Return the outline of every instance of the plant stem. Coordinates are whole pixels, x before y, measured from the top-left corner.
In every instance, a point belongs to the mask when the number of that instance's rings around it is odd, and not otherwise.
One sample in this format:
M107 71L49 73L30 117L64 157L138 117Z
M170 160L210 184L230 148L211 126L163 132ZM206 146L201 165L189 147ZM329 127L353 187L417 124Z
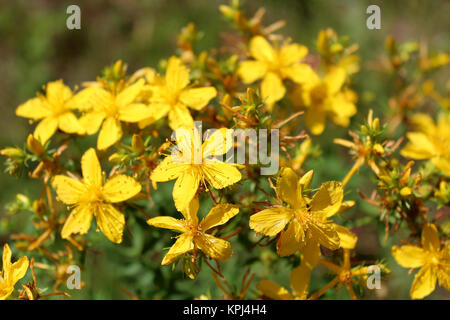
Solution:
M313 300L317 299L321 296L328 290L335 286L338 281L339 283L339 276L336 277L324 287L318 291L309 298L309 300Z
M364 162L364 158L363 157L359 157L352 167L345 177L342 182L342 185L345 186L358 169L362 166Z

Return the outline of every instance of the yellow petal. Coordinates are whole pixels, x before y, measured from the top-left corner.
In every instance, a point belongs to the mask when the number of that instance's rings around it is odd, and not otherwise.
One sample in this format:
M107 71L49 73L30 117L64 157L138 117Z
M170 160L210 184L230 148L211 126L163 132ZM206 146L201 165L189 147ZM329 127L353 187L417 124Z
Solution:
M278 300L293 300L294 298L286 289L282 287L271 281L266 280L262 280L257 284L256 288L261 291L264 295L265 296L271 299Z
M181 255L190 251L194 249L193 238L193 236L189 233L182 233L178 238L176 242L174 243L165 256L161 264L163 265L167 265L171 264Z
M179 91L186 87L189 83L189 69L185 67L181 60L176 57L171 57L168 62L165 79L166 79L166 84L175 91Z
M425 133L434 133L436 129L436 127L432 118L427 114L422 113L419 113L412 115L410 121L413 123L414 127L418 129L418 131Z
M77 94L70 100L70 104L76 106L76 108L82 111L94 111L98 112L100 111L104 111L115 104L115 97L108 91L98 86L93 86L84 89Z
M262 98L267 98L266 103L270 106L284 97L286 90L284 85L280 77L276 74L272 72L268 72L265 76L261 84L261 94Z
M319 263L321 255L320 245L319 242L313 239L310 239L306 244L302 250L302 259L301 264L306 266L307 267L312 270L315 266Z
M292 219L293 215L293 211L290 209L282 207L275 207L269 209L263 210L255 214L250 217L250 228L254 230L259 233L269 236L273 236L277 234L283 230L287 223Z
M142 129L149 125L153 124L155 122L163 117L167 115L171 108L172 107L168 104L164 103L152 103L147 107L149 107L151 111L149 117L140 121L139 122L139 128Z
M426 134L418 132L408 132L407 135L409 142L400 152L402 156L415 159L428 159L433 157L435 153L434 145Z
M203 87L199 88L196 88L183 90L180 95L179 100L185 105L195 110L200 110L206 106L212 98L213 99L217 94L217 90L213 87Z
M121 124L119 120L108 116L104 122L101 129L98 137L97 146L98 150L105 150L120 140L122 136L122 129Z
M232 251L231 246L229 242L225 240L217 238L208 234L202 233L194 236L194 245L198 248L208 256L213 259L217 259L223 261L229 259L232 255Z
M422 246L424 250L434 252L438 252L440 249L440 241L438 232L436 226L432 224L426 224L423 228L422 232L421 237Z
M133 197L138 194L141 190L141 184L131 177L124 175L117 175L106 181L102 189L102 193L106 201L113 203L122 202L127 200Z
M89 205L81 205L74 208L66 220L62 229L61 233L61 237L65 239L69 237L72 234L86 234L90 227L95 208Z
M314 170L309 170L299 179L297 188L298 196L298 197L303 199L303 195L302 192L310 187L312 180L314 176Z
M56 189L58 199L66 204L74 204L81 201L82 197L88 193L86 186L81 182L77 180L62 175L58 175L53 178L52 182L52 186Z
M431 161L437 168L443 171L446 175L450 175L450 158L445 156L439 157L434 157Z
M450 137L450 115L447 113L443 113L439 115L437 122L436 130L437 134L439 134L446 137ZM430 130L430 134L431 133L434 131Z
M308 230L311 234L312 238L317 241L322 245L326 247L331 250L337 250L340 245L340 239L338 233L337 233L333 223L311 223Z
M79 120L79 122L83 128L84 128L86 133L90 135L95 134L99 130L102 123L105 118L105 114L102 112L91 112L82 116Z
M188 165L180 163L174 163L170 154L153 170L150 176L150 179L157 182L164 182L172 180L178 178L182 172L184 172L188 167Z
M224 224L230 219L239 213L239 209L236 205L228 204L218 204L212 208L206 217L202 221L199 226L204 231L208 230L216 226Z
M295 295L299 298L302 299L306 299L308 291L310 280L311 273L311 269L306 266L307 265L302 264L301 265L293 269L290 274L290 282L291 288L295 291Z
M4 286L0 287L0 300L5 300L13 293L14 289L14 287L12 286L7 286L3 287Z
M11 266L11 261L12 253L10 248L8 244L6 243L4 246L3 250L2 259L2 268L5 273L10 271Z
M39 123L36 127L34 132L34 136L38 139L39 139L42 144L45 144L53 135L56 131L58 127L58 122L57 118L51 117L41 120Z
M134 102L143 89L144 87L145 82L142 78L135 83L127 87L118 94L116 98L116 103L121 107L127 106L128 105Z
M22 117L29 118L34 120L38 120L44 118L45 118L51 115L51 113L47 106L47 104L42 101L42 98L38 97L29 100L19 106L16 110L16 115Z
M311 67L307 64L299 63L300 64L295 64L288 67L283 67L280 71L284 78L288 78L295 82L303 85L304 84L312 85L313 84L319 83L320 79Z
M356 114L357 110L355 104L347 99L345 95L341 93L336 94L329 102L330 103L330 107L333 111L333 121L338 125L345 127L349 126L350 118Z
M10 278L9 280L14 284L25 276L26 273L29 265L29 261L27 257L21 257L19 260L11 265L10 274Z
M183 155L183 157L187 157L187 159L183 159L183 161L178 161L180 162L192 164L194 162L201 162L201 159L196 159L197 155L194 153L199 152L199 155L201 158L202 138L196 127L192 127L188 128L178 128L175 132L175 137L178 149L180 150ZM172 158L173 162L177 162L177 158Z
M272 47L263 36L256 36L251 39L249 46L250 52L253 57L257 60L264 62L273 62L275 59L275 53Z
M440 266L442 267L438 268L437 275L439 283L439 285L445 288L449 291L450 291L450 265L446 265L448 266Z
M206 139L202 146L202 151L203 157L214 156L222 155L228 152L233 146L233 134L234 130L230 129L223 128L216 130Z
M282 64L286 66L291 65L297 62L308 54L308 48L305 46L297 44L288 44L282 46L279 53L279 59L282 63Z
M181 212L188 224L197 226L198 224L198 217L197 215L199 207L199 201L198 197L194 197L187 207L183 210Z
M154 112L153 112L152 108L144 104L139 104L135 103L137 104L132 104L125 106L127 107L120 108L119 113L119 120L132 123L139 122L143 120L153 116Z
M193 126L194 126L194 121L187 107L183 105L179 104L178 104L172 108L169 112L169 125L172 130L175 130L179 128L189 128Z
M84 134L85 130L84 128L76 117L72 112L66 112L58 117L58 124L61 131L68 133L76 133L81 135Z
M299 223L293 220L286 231L282 232L276 246L277 252L281 257L289 256L295 253L303 248L304 242L300 241L302 238L298 236L298 233L301 232Z
M70 88L65 85L64 85L62 80L56 80L58 81L49 82L46 86L46 96L48 100L51 105L61 105L72 97L72 92Z
M101 168L95 149L89 148L83 155L81 161L81 165L84 183L93 186L100 188L102 185L102 173Z
M109 240L115 243L122 243L123 228L125 224L125 218L123 214L119 211L112 205L107 204L103 204L99 206L96 213L96 217L97 225Z
M323 81L327 87L328 91L329 94L332 95L336 93L340 90L344 83L346 78L346 73L344 69L339 67L337 67L332 69L325 77Z
M263 78L267 71L267 67L265 63L261 61L249 60L250 61L245 61L241 63L238 70L238 74L239 76L245 84L249 84L259 79Z
M187 208L197 192L198 187L200 182L200 178L198 173L196 170L188 169L182 172L175 183L173 190L173 197L177 210L181 212Z
M334 181L330 181L322 184L318 192L314 195L310 204L311 206L311 211L314 215L318 215L324 218L332 215L338 212L341 206L343 198L343 190L341 182Z
M277 191L280 196L282 200L290 204L293 208L297 208L299 205L298 197L297 186L299 179L297 175L292 169L287 167L284 167L279 170L277 181Z
M423 266L426 261L426 252L422 248L414 246L409 245L405 245L400 247L398 246L392 246L392 254L397 263L406 268L415 268Z
M179 231L180 232L186 232L185 223L181 220L166 216L160 216L158 217L152 218L146 221L151 226Z
M320 106L311 106L306 112L305 118L305 122L308 128L311 132L311 133L315 135L319 135L323 132L325 128L326 114L325 110Z
M339 236L340 242L340 246L341 248L350 249L354 249L357 242L358 238L355 234L345 227L340 225L334 224L335 229Z
M437 275L432 265L424 265L419 271L415 276L415 277L410 290L410 295L412 299L421 299L431 294L434 290L436 285Z
M217 162L213 163L205 161L202 167L202 171L208 183L212 186L217 189L221 189L229 186L241 180L242 176L238 169L234 166L230 164Z

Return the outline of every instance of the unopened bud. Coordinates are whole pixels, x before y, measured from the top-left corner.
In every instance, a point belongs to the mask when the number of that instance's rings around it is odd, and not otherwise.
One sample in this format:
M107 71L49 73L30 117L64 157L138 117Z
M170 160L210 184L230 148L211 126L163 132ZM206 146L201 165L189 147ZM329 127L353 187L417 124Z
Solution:
M257 103L257 98L255 90L252 88L247 88L247 104L250 105L256 105Z
M372 129L376 131L378 131L380 128L380 122L379 118L375 118L372 123Z
M17 148L13 148L9 147L11 148L7 148L0 150L0 155L1 155L12 158L20 157L24 155L23 151L21 149Z
M405 197L411 195L412 193L412 189L409 187L403 187L400 191L401 196Z
M232 119L232 112L227 108L223 106L226 106L231 108L233 105L233 101L232 97L228 94L226 94L223 98L221 102L221 107L223 112L225 116L228 120Z
M39 157L45 152L45 150L40 141L35 138L32 134L30 134L27 139L27 148L34 154Z
M225 17L229 19L233 19L235 14L234 10L230 7L225 5L221 5L220 4L219 9Z
M42 217L42 216L46 209L45 203L41 200L35 200L32 205L33 209L37 216Z
M132 136L132 140L131 145L134 151L140 154L144 152L145 150L145 145L140 135L135 134Z
M385 151L382 145L377 143L377 145L376 143L373 147L373 149L376 153L381 155L385 153Z

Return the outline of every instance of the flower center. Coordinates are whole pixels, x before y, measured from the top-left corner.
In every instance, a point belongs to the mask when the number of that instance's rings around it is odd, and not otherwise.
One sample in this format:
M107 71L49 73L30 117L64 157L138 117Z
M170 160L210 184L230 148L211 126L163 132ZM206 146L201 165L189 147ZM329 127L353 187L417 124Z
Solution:
M99 188L95 186L90 186L86 196L87 196L87 202L93 203L98 202L104 202L104 199L103 194L101 188Z
M312 215L310 211L308 206L306 206L300 209L296 209L294 215L294 220L298 223L300 227L298 231L299 232L301 233L300 237L302 241L305 241L305 239L308 234L308 230L311 225L315 223Z
M310 93L311 101L313 105L319 105L323 103L327 96L327 88L322 84L315 86L311 91Z

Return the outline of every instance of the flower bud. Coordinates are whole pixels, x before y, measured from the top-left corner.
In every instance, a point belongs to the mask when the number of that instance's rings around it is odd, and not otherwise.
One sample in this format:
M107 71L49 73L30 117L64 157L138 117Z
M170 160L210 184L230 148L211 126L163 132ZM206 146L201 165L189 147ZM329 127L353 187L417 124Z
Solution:
M35 138L32 134L30 134L27 139L27 148L34 154L39 157L45 152L45 150L40 141Z
M412 189L409 187L403 187L400 191L400 195L404 197L406 197L412 194Z
M381 155L385 153L385 151L382 145L377 143L377 145L376 143L373 147L373 149L376 153Z
M10 158L14 158L23 156L24 154L22 150L18 148L14 148L8 147L10 148L7 148L0 150L0 155L2 155Z
M135 134L132 136L132 140L131 145L134 151L140 154L144 152L145 150L145 145L140 135Z
M233 105L233 101L232 97L228 94L226 94L223 98L221 102L221 107L224 114L227 120L233 119L232 118L232 112L223 106L224 105L231 108Z
M256 93L254 89L252 88L247 88L247 104L250 105L257 105L257 101L258 101Z

